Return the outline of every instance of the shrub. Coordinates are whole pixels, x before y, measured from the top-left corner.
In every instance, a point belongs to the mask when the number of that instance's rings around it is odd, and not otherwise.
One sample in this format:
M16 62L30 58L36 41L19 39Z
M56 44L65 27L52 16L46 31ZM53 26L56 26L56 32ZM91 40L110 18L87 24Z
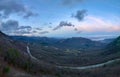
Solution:
M10 67L7 66L2 64L1 66L0 64L0 77L6 77L6 76L10 71Z
M11 63L15 63L18 59L20 57L20 53L15 49L11 48L11 50L10 48L6 54L5 59L6 59Z
M6 74L10 72L10 68L7 66L3 68L3 73Z

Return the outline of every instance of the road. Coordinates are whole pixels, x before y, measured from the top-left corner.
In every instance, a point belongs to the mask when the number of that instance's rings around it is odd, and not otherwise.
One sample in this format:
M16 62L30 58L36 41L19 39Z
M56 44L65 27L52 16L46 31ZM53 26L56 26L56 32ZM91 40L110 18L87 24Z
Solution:
M31 55L33 54L31 54L29 46L27 46L27 52L32 59L37 60L39 60L35 57Z
M59 68L64 68L75 69L80 70L91 69L95 68L102 67L105 65L107 65L113 63L117 61L120 61L120 59L114 59L116 60L111 60L104 63L103 63L92 65L79 67L71 67L63 66L59 66Z
M105 65L107 65L113 63L117 61L120 61L120 59L115 59L113 60L107 61L107 62L93 65L85 66L78 67L74 67L62 66L57 66L58 68L62 68L75 69L80 70L91 69L101 67ZM40 60L35 57L33 56L32 55L30 51L29 46L27 46L27 51L30 57L35 60L39 61Z

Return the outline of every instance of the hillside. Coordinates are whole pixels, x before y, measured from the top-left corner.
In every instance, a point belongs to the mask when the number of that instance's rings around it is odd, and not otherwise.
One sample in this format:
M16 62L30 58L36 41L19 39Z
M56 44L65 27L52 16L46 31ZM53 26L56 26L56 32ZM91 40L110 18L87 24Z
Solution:
M120 54L120 35L119 37L109 44L107 45L106 49L106 53L104 53L108 55L113 54Z
M50 74L53 72L50 70L55 70L57 69L53 68L53 65L48 64L50 63L46 63L42 61L37 61L31 58L30 57L27 52L26 48L27 44L21 42L15 41L14 42L11 38L10 40L10 37L6 35L1 32L0 33L0 72L5 71L3 70L2 70L1 66L6 64L7 67L16 69L17 68L22 69L24 71L28 72L32 74L37 74L35 73L42 74Z
M21 43L14 42L14 41L9 38L10 37L6 35L1 32L0 33L0 77L12 77L10 76L15 77L17 76L18 77L20 76L18 74L22 74L22 73L23 71L18 70L18 67L20 67L24 69L26 69L25 64L24 66L25 62L28 62L25 60L28 60L27 53L26 55L25 46L24 48L25 44ZM24 72L24 75L29 77L30 77L30 75L28 76L27 73ZM21 65L22 63L23 65L23 66ZM22 75L21 76L22 77Z

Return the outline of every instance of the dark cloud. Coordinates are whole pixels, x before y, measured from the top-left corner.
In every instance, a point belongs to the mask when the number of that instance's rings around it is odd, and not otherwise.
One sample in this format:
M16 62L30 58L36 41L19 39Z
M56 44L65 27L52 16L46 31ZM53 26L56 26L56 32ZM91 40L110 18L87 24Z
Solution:
M30 34L32 29L32 27L30 26L20 26L18 30L15 32L20 34L18 35L26 34Z
M28 30L23 30L25 29L22 30L18 30L14 32L14 35L22 35L26 34L30 34L32 33Z
M30 11L25 15L24 14L24 18L28 18L32 16L38 16L38 14L36 13L34 13Z
M79 34L83 31L81 31L76 28L74 28L74 32L75 30L77 34Z
M0 31L4 32L5 34L12 35L28 35L41 34L46 34L50 32L46 31L39 31L43 29L39 28L33 28L30 26L20 26L18 21L14 20L9 20L5 22L1 22L0 27Z
M39 34L46 34L50 32L48 31L41 31L43 32L39 32Z
M35 30L31 32L36 33L38 32Z
M1 31L7 34L11 34L9 35L13 34L17 35L29 33L31 32L32 28L31 26L20 26L18 21L14 20L9 20L5 22L3 22L1 23L0 28Z
M20 26L19 29L23 29L32 30L32 27L30 26Z
M8 17L12 14L22 14L23 17L29 17L34 15L34 13L27 8L24 4L22 4L20 0L0 0L0 16L7 18Z
M76 31L78 31L78 29L76 28L73 29Z
M54 30L56 30L62 27L66 26L70 26L74 27L74 25L70 22L65 21L61 21L58 26L53 29Z
M37 30L43 30L40 28L34 28Z
M84 1L85 0L62 0L62 5L67 6L72 6L80 3Z
M9 20L5 22L2 22L1 25L1 30L6 32L10 32L14 30L17 30L19 26L19 25L18 21L13 20Z
M74 15L71 16L75 18L79 21L82 21L85 17L87 14L87 10L83 9L84 10L78 10L76 14Z

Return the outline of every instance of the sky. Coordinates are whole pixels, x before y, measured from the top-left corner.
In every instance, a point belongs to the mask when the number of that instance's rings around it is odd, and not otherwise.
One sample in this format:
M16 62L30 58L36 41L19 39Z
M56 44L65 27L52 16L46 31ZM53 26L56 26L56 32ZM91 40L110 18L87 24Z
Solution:
M5 33L9 35L13 35L30 36L37 36L56 37L115 37L120 35L120 0L0 0L0 30Z

